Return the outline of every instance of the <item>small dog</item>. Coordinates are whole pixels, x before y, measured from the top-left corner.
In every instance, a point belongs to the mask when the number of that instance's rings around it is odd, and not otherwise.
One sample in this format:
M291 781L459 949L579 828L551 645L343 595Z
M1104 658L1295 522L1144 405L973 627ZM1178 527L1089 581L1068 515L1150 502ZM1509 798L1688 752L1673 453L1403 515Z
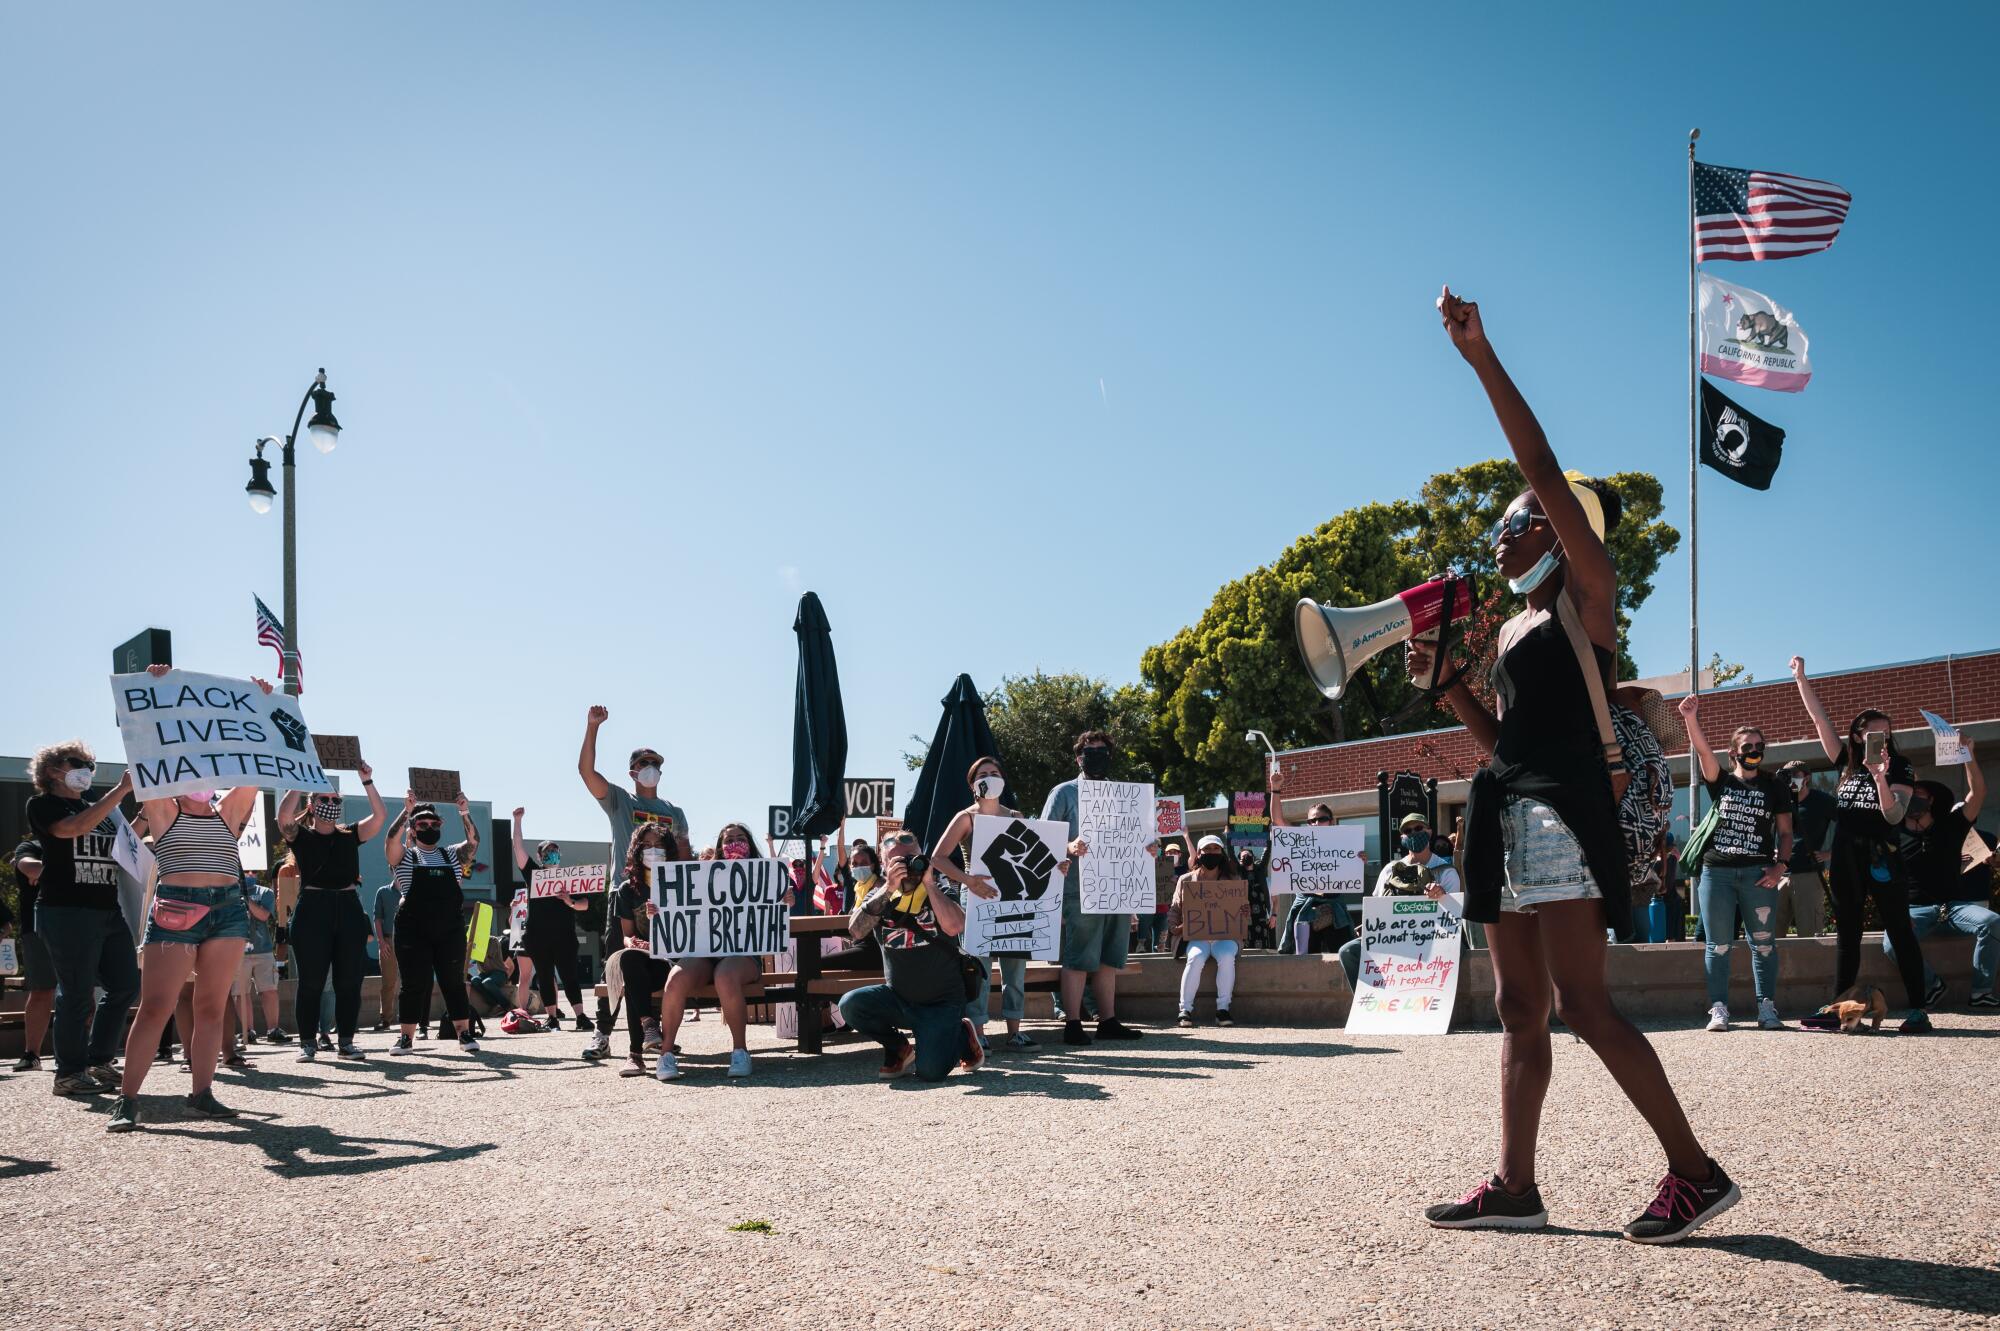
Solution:
M1820 1009L1819 1015L1835 1019L1842 1033L1860 1033L1863 1021L1871 1021L1871 1031L1878 1032L1888 1014L1886 995L1878 988L1857 985L1842 995L1834 1003Z

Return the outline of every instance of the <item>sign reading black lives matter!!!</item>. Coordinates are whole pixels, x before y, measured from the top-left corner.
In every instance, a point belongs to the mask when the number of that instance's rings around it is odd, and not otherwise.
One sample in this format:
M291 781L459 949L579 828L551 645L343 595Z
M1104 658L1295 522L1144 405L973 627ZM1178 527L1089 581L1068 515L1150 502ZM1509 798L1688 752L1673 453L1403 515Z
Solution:
M891 779L845 779L844 784L845 816L852 818L877 818L894 816L895 781Z
M163 798L193 790L256 786L282 791L334 792L334 784L323 769L296 698L280 693L264 694L253 681L173 670L156 678L147 672L111 676L116 716L138 799Z
M788 912L783 898L793 885L785 865L771 858L651 863L652 900L659 910L649 927L651 954L662 959L769 955L782 952L788 940Z
M1077 838L1086 843L1086 852L1077 863L1081 912L1088 914L1120 914L1154 911L1156 891L1154 858L1147 848L1157 842L1155 789L1151 784L1081 780L1077 784L1079 816Z

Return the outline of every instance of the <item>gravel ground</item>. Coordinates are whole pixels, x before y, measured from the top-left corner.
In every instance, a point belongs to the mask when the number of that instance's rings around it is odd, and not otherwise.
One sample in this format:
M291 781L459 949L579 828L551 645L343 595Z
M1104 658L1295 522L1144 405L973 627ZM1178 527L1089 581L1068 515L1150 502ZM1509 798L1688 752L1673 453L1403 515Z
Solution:
M720 1075L727 1036L713 1017L684 1029L683 1083L621 1078L577 1059L579 1033L494 1038L476 1060L431 1044L420 1058L306 1065L257 1045L254 1071L220 1078L217 1092L245 1118L226 1125L183 1116L184 1073L172 1065L152 1074L143 1133L107 1136L108 1103L56 1100L47 1073L0 1075L0 1209L16 1236L0 1272L0 1320L33 1328L570 1326L827 1327L1648 1326L1972 1326L2000 1322L1995 1019L1942 1015L1935 1039L1665 1030L1653 1034L1704 1141L1742 1183L1745 1201L1683 1246L1653 1249L1619 1242L1616 1230L1648 1201L1663 1167L1651 1138L1586 1048L1558 1032L1540 1175L1555 1227L1534 1235L1433 1232L1417 1218L1422 1204L1458 1195L1492 1165L1497 1034L1381 1039L1299 1029L1156 1031L1138 1045L1065 1051L1043 1027L1044 1049L932 1087L877 1082L872 1048L843 1044L818 1061L786 1054L760 1029L755 1078L735 1085Z

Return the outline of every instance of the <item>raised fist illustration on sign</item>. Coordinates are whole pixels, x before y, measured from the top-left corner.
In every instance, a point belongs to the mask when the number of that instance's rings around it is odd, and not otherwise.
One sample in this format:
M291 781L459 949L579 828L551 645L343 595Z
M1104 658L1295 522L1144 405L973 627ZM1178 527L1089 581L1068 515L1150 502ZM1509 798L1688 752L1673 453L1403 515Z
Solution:
M1058 857L1021 821L1017 819L989 845L982 857L982 863L997 888L1002 900L1038 900L1047 892L1051 875L1059 865Z

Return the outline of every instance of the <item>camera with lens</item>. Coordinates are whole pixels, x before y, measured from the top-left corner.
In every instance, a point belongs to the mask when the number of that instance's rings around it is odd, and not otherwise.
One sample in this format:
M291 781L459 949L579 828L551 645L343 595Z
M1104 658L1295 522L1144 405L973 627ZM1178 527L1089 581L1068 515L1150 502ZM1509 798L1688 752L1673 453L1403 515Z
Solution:
M930 856L920 852L905 861L906 889L922 883L931 865Z

